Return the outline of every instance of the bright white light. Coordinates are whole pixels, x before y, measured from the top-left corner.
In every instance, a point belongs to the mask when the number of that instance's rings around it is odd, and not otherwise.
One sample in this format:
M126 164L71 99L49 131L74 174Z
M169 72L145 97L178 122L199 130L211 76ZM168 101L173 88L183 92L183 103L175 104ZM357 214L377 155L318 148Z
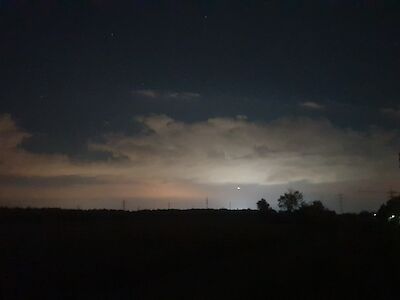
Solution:
M237 190L241 190L241 189L238 185Z
M392 215L391 218L395 218L395 215Z
M378 214L374 213L373 216L376 217L377 215Z

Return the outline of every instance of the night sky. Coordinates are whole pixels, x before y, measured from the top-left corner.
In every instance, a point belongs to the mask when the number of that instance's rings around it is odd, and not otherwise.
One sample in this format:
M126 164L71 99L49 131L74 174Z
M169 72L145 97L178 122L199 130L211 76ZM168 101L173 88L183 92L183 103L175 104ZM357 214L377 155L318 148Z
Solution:
M181 208L204 207L207 196L210 207L255 208L256 201L263 197L275 208L277 196L289 188L302 190L306 200L320 200L331 209L339 209L339 194L343 194L345 211L375 210L386 199L388 189L400 189L400 170L398 165L400 109L400 6L397 1L360 0L292 1L222 1L93 0L79 1L55 0L0 0L0 205L45 207L120 208L124 199L128 209L147 208Z

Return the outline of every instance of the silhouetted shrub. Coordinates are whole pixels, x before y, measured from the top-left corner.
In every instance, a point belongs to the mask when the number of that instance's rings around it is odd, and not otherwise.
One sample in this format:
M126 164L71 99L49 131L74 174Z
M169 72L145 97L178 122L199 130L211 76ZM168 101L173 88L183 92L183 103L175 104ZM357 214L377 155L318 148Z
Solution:
M269 210L270 208L270 206L268 202L263 198L257 202L257 207L259 211L265 212Z

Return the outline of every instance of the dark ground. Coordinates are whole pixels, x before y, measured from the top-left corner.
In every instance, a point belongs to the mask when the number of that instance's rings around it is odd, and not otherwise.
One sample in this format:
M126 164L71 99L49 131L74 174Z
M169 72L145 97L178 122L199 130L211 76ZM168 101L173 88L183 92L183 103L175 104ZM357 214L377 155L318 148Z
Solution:
M306 217L298 215L263 215L255 211L213 211L201 210L179 211L145 211L133 213L118 211L87 211L0 209L0 299L226 299L397 299L400 268L400 232L395 225L381 223L372 217L351 215Z

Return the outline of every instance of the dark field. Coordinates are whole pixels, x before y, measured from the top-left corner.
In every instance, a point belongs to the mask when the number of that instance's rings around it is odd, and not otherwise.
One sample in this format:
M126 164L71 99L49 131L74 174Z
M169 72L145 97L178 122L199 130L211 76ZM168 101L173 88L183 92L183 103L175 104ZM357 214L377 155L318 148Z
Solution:
M136 212L106 211L20 210L0 209L0 216L0 299L226 299L397 299L400 268L400 246L399 231L395 225L382 223L370 216L345 215L339 216L332 215L308 217L295 214L291 216L282 214L264 215L254 211L217 211L207 210Z

